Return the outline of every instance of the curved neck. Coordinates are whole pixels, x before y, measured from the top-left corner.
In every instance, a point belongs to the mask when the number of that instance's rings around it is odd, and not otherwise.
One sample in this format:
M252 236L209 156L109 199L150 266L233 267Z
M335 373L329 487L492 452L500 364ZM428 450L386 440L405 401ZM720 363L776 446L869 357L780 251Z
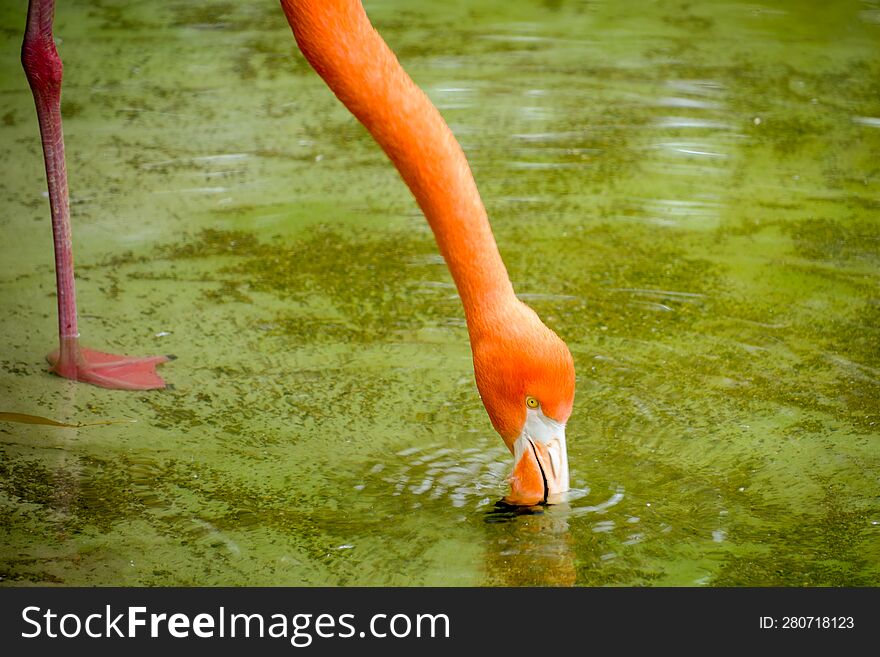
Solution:
M464 153L438 111L402 68L391 50L371 25L359 0L280 0L299 46L308 61L340 100L368 130L387 154L412 192L430 225L462 299L471 334L493 314L516 299L491 230L486 213Z

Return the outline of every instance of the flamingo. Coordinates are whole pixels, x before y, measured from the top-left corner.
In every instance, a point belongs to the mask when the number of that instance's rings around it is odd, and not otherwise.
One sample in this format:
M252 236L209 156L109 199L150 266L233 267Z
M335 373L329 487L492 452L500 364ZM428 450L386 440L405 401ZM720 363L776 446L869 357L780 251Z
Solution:
M530 505L559 499L570 487L565 427L572 410L575 387L574 363L566 344L542 322L536 313L517 298L490 228L487 215L463 151L437 109L408 76L389 47L372 26L359 0L280 0L297 43L309 63L351 113L366 127L394 164L425 215L454 280L464 308L472 352L477 387L491 422L515 458L508 503Z
M54 0L30 0L22 49L22 64L34 97L41 136L49 195L54 243L59 333L59 348L46 356L53 372L63 377L111 389L140 390L163 388L166 384L156 371L156 366L169 360L168 356L137 357L117 355L89 349L80 345L78 329L69 201L60 102L63 66L55 46L52 30L55 4Z
M558 502L570 488L565 428L572 411L575 391L575 369L568 346L525 304L517 298L493 236L488 217L464 153L437 109L406 73L389 47L371 24L359 0L279 0L304 57L348 110L365 126L395 166L426 217L456 285L463 306L471 346L476 384L487 415L515 459L506 501L514 506ZM80 348L77 343L70 238L59 102L62 66L51 39L54 0L30 0L22 60L34 93L42 133L56 244L62 351L54 370L63 376L92 382L106 355ZM154 368L164 357L133 359L114 357L111 369L125 373L115 387L133 387L127 380L161 383ZM65 343L72 354L66 356L76 369L63 365Z

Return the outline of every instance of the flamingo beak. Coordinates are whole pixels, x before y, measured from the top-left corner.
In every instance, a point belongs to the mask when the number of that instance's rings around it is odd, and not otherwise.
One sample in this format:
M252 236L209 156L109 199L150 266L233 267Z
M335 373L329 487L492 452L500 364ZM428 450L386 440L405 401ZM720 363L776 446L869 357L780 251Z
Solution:
M532 437L525 429L513 445L514 459L514 468L510 478L511 492L505 499L508 504L529 506L540 504L553 504L563 501L564 495L569 489L569 473L564 428L560 426L549 439L544 440Z

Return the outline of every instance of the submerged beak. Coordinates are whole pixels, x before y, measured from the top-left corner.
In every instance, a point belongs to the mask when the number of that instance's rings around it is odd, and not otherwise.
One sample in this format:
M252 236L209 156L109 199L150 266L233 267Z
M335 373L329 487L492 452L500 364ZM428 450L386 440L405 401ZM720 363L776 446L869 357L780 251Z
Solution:
M553 504L562 501L565 493L569 490L569 478L567 452L564 430L564 426L559 425L550 437L533 437L528 431L528 425L513 445L514 459L514 468L510 478L511 492L505 499L508 504L519 505Z

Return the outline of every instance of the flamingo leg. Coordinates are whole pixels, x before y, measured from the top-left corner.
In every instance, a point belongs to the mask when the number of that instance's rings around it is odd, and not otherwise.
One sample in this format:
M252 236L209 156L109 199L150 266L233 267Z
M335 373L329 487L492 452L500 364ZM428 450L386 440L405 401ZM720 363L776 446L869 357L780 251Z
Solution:
M55 46L52 30L55 0L29 0L27 21L22 50L22 63L34 97L42 141L51 210L54 244L59 324L59 348L47 357L55 373L63 377L108 388L140 390L166 387L165 383L155 370L156 365L169 359L165 356L141 357L116 356L79 347L69 203L60 103L63 66Z

